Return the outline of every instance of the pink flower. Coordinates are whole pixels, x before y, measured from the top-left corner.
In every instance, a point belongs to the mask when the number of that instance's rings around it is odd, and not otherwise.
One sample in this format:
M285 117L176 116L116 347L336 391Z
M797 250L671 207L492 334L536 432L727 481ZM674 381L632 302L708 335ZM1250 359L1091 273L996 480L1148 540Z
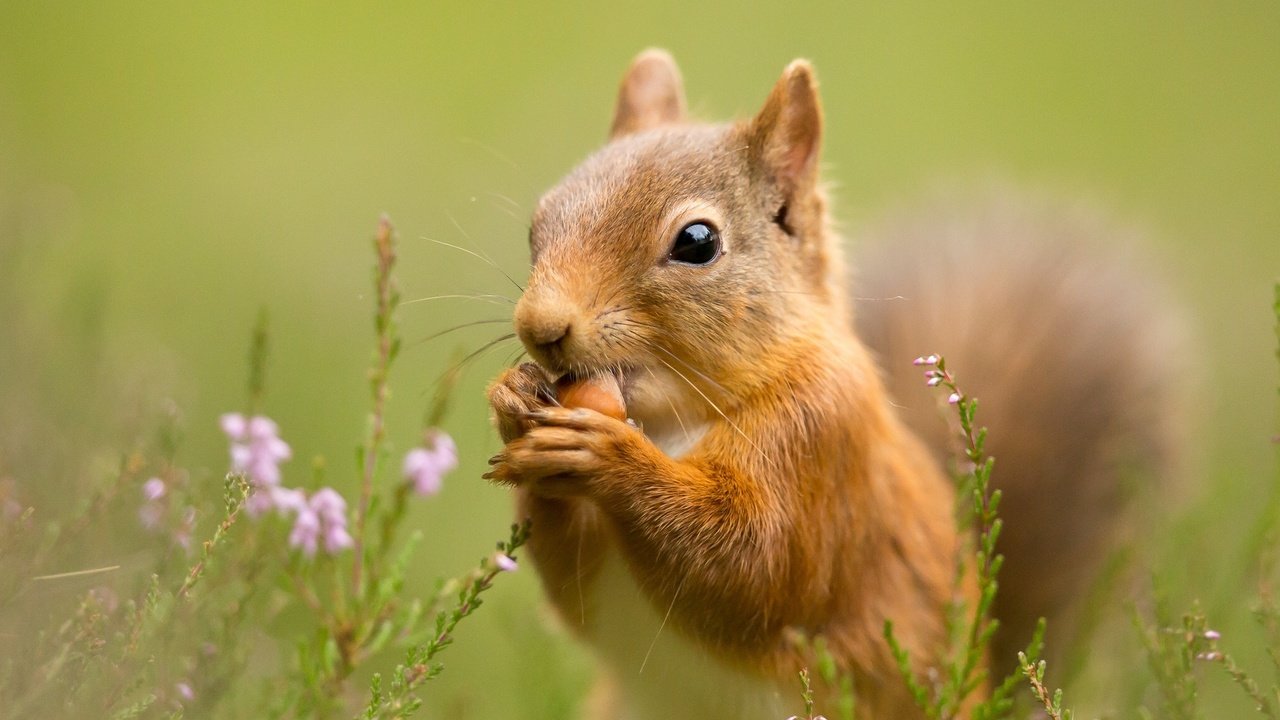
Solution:
M173 532L173 538L176 543L185 549L189 550L194 532L196 521L196 508L192 506L187 506L184 511L182 522Z
M190 549L192 538L196 523L196 508L187 505L183 510L181 519L176 521L172 520L166 521L170 508L167 485L160 477L153 477L146 481L141 488L144 501L138 512L140 521L145 528L152 531L160 530L162 526L171 533L173 541L185 549Z
M345 524L340 526L336 525L326 525L323 534L326 552L333 555L350 548L354 545L354 541L346 528Z
M139 518L142 525L149 530L156 530L161 524L164 518L167 506L163 498L166 493L166 485L159 477L153 477L146 481L142 487L144 501L139 510Z
M456 468L458 464L457 449L453 439L445 432L438 430L429 430L423 447L416 448L405 455L402 469L405 479L413 485L415 492L428 497L440 491L444 475Z
M325 553L334 554L353 546L354 542L347 529L346 501L337 491L326 487L317 491L303 504L296 506L297 517L288 539L290 546L299 549L308 557L313 557L319 548L322 540Z
M180 682L175 685L175 690L181 698L189 702L195 700L195 694L190 684L186 682Z
M1219 640L1221 638L1221 634L1214 630L1208 630L1203 633L1203 637L1208 640L1213 641Z
M938 355L934 354L926 356L918 357L913 360L913 365L919 366L928 365L936 365L940 359Z
M287 488L276 486L261 494L267 498L270 507L276 509L282 516L292 512L298 512L307 506L307 499L305 491L299 488Z
M163 520L164 510L164 506L156 503L145 503L139 510L139 519L141 523L146 529L151 530L157 529Z
M166 486L163 480L157 477L153 477L145 482L142 487L144 498L148 501L154 501L164 496L166 491Z
M220 425L225 434L232 439L238 439L243 437L246 433L246 421L242 414L236 413L228 413L220 417Z
M506 572L513 572L518 569L517 562L508 555L502 552L496 552L492 557L493 564L500 570Z
M220 417L221 428L231 441L230 451L232 471L244 473L255 489L246 506L247 513L255 517L273 508L274 499L268 490L279 485L281 478L279 464L291 458L291 447L279 438L278 424L264 416L255 416L247 419L239 413L229 413Z
M960 394L953 392L947 399L948 403L953 405L959 403L962 398Z
M308 557L313 557L317 551L318 541L320 533L320 519L309 507L304 507L299 511L293 527L288 538L288 542L291 547L301 550Z

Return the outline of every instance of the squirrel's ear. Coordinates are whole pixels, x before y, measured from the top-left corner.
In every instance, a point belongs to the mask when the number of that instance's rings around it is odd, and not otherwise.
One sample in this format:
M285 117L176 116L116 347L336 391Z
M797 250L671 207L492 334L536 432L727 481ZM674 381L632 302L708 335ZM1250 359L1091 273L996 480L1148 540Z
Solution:
M685 116L685 99L680 72L672 56L664 50L650 49L642 52L635 58L624 76L620 89L610 134L611 139L652 128L661 125L681 122Z
M811 179L816 171L822 127L822 116L815 75L811 65L806 60L796 60L789 64L771 92L762 109L751 122L749 130L750 151L753 158L763 165L768 174L791 190Z

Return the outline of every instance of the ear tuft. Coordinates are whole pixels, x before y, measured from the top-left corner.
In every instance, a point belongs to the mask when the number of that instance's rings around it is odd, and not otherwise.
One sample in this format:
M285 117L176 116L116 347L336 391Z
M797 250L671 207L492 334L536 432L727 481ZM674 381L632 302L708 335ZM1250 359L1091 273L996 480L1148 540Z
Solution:
M764 165L769 174L791 191L816 175L822 126L822 114L816 79L812 66L806 60L796 60L789 64L775 85L763 107L750 124L750 137L752 155Z
M625 74L619 91L618 100L610 133L611 139L663 125L681 122L685 116L685 100L682 80L678 67L670 54L662 49L648 49L639 54L633 61Z

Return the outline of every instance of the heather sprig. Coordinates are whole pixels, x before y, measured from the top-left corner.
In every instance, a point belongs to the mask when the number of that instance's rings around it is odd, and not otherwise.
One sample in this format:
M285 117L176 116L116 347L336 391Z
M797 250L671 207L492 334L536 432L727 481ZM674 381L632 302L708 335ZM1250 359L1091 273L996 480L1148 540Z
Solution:
M325 562L304 570L306 575L296 580L300 596L314 598L309 604L318 614L324 631L298 648L304 691L296 707L322 710L333 705L351 675L394 640L404 643L420 634L425 612L417 599L406 601L402 593L410 555L420 542L416 533L398 556L391 557L410 496L438 493L443 475L456 467L456 445L445 431L433 427L424 432L424 446L409 454L404 463L405 481L389 486L389 497L375 492L386 452L386 404L390 395L389 372L401 346L394 317L400 300L392 273L396 258L394 228L384 216L374 236L375 342L374 361L369 373L371 405L366 439L357 451L358 496L351 531L346 528L346 502L331 488L321 488L299 507L290 542L312 556L320 546L330 555L349 547L353 550L349 585L338 577L339 563ZM326 581L333 599L327 606L311 588L314 578ZM381 521L376 544L368 535L368 520L375 516ZM493 575L474 580L489 588ZM480 605L477 598L466 614Z
M38 602L41 594L74 598L52 627L23 637L12 659L0 655L0 717L86 716L103 717L329 717L350 713L348 678L366 663L381 661L392 645L414 647L411 657L439 672L436 655L453 642L453 628L477 609L498 575L516 569L515 552L528 536L523 525L473 572L446 584L458 597L417 598L405 587L424 534L415 530L406 541L399 537L410 499L439 493L443 476L457 467L457 447L445 430L429 426L417 451L408 455L403 480L379 488L380 458L386 455L387 376L398 345L394 330L393 232L384 218L375 237L377 302L371 421L352 484L369 495L350 512L339 480L328 486L319 457L309 484L289 477L292 451L276 422L265 414L268 335L265 312L259 315L250 344L248 403L244 412L224 414L218 421L231 446L220 506L200 477L177 464L181 436L171 411L154 447L143 445L122 454L116 472L78 496L69 521L47 517L11 498L6 478L0 476L0 500L18 509L0 516L0 568L20 581L0 584L0 605ZM110 529L114 518L136 531L140 542L155 542L153 565L130 577L121 563L69 568L59 565ZM252 659L273 642L261 629L286 627L278 654L296 659L252 681L244 677ZM218 517L192 560L183 549L200 519ZM394 679L403 685L390 696L408 698L421 681L413 663ZM380 521L375 544L364 539L365 523L349 526L350 518ZM100 574L116 581L75 591L75 583L91 584ZM361 541L361 553L343 552Z
M816 635L811 638L798 631L792 631L788 636L789 642L809 665L802 669L801 682L806 715L812 717L826 717L813 715L817 704L814 700L812 670L816 670L818 678L828 690L824 697L834 705L835 716L836 720L856 720L856 695L852 673L838 665L824 635Z
M1221 647L1222 634L1208 627L1208 619L1197 605L1183 615L1180 626L1172 622L1166 598L1157 594L1154 604L1154 618L1149 623L1135 607L1132 619L1144 646L1149 667L1160 691L1165 715L1181 720L1204 717L1200 705L1200 689L1196 669L1201 664L1219 665L1232 681L1249 699L1258 715L1275 720L1280 706L1280 680L1264 690L1253 676L1230 654ZM1276 434L1277 452L1276 477L1257 523L1246 538L1245 549L1256 570L1257 600L1253 607L1253 619L1258 625L1276 675L1280 678L1280 615L1273 587L1277 556L1280 547L1280 435ZM1280 281L1274 285L1273 313L1276 342L1276 359L1280 363Z
M190 570L186 578L176 594L179 599L185 598L203 574L206 565L237 519L241 509L245 505L249 492L249 486L242 475L232 473L225 477L223 503L225 512L224 517L215 530L213 536L202 544L202 556Z
M1023 678L1019 672L1015 671L1005 676L1001 683L993 687L989 697L976 707L973 716L976 720L992 720L1009 717L1014 708L1014 698ZM1033 664L1044 662L1040 659L1044 649L1044 637L1047 625L1044 618L1040 618L1032 632L1032 636L1026 648L1018 653L1020 664L1029 663Z
M1272 703L1273 699L1280 700L1280 687L1274 686L1270 689L1270 697L1261 689L1257 682L1244 668L1240 666L1233 656L1219 648L1221 634L1213 630L1206 630L1186 639L1197 660L1220 665L1236 685L1247 694L1253 703L1256 711L1270 720L1277 720L1277 715ZM1274 645L1270 650L1275 653Z
M791 716L786 720L826 720L825 716L816 715L814 709L815 705L813 692L808 668L800 670L798 674L801 682L802 688L801 696L804 707L804 712L803 717L799 716Z
M884 633L901 675L917 705L931 718L946 720L960 716L970 696L987 682L990 673L983 665L984 656L999 623L990 613L998 589L997 577L1004 559L994 550L1003 525L997 513L1002 493L989 487L995 459L985 453L987 430L974 425L978 403L959 388L942 355L933 354L916 358L912 364L925 368L925 384L946 393L946 402L955 408L963 455L966 461L957 474L958 519L960 528L974 530L972 545L961 543L967 549L957 558L956 599L947 613L946 622L950 642L943 667L938 669L937 676L926 680L917 675L909 653L896 638L891 620L886 621ZM988 698L974 707L970 715L984 720L1008 716L1012 709L1012 694L1017 676L996 686ZM961 586L968 572L976 575L978 600L970 606L962 598ZM1027 652L1038 657L1043 629L1039 627Z
M436 612L433 636L426 642L412 646L406 654L404 661L393 670L389 689L384 690L382 675L375 672L370 683L370 699L363 714L357 717L367 720L388 720L410 717L421 705L421 700L414 693L420 686L439 675L443 668L434 658L454 642L453 632L461 621L475 612L483 603L482 594L490 588L495 577L501 573L515 571L516 551L524 545L529 536L530 526L527 522L512 525L509 540L498 543L496 552L480 561L477 567L463 577L447 583L446 587L456 587L456 601L451 609Z
M359 598L365 591L365 528L375 478L386 433L385 418L385 407L389 392L388 379L390 368L399 351L400 343L394 317L400 298L392 273L396 259L394 229L385 215L380 221L373 242L376 259L374 274L376 309L374 319L376 342L375 361L369 372L369 379L372 402L366 441L356 452L361 471L358 499L355 516L353 577L352 584L354 594Z
M1046 664L1043 660L1036 662L1028 658L1027 654L1019 652L1019 665L1031 686L1032 692L1036 699L1044 708L1049 720L1072 720L1073 712L1062 707L1062 689L1057 689L1051 693L1044 683Z
M1199 706L1199 693L1198 680L1195 670L1197 658L1204 650L1202 643L1207 624L1203 614L1197 610L1185 614L1179 624L1175 626L1170 615L1165 598L1157 597L1154 603L1155 622L1149 625L1135 606L1132 611L1132 619L1146 652L1148 667L1156 681L1162 700L1162 717L1178 720L1197 720L1204 716Z

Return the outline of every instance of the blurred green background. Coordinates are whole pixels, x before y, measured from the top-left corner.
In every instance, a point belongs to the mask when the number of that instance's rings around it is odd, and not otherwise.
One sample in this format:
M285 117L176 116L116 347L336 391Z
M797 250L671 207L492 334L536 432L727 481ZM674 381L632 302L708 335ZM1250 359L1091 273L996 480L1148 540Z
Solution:
M1240 540L1270 482L1275 416L1271 284L1280 268L1280 4L1270 2L693 4L689 3L381 3L377 4L1 2L0 15L0 472L37 503L64 504L71 473L95 473L99 459L172 397L187 419L183 462L216 478L226 451L215 417L243 406L247 337L258 307L270 308L274 331L267 409L296 451L288 482L305 482L307 457L326 455L332 483L350 491L356 482L349 455L362 434L367 410L365 372L372 348L369 240L380 212L390 213L402 240L399 279L405 300L455 293L516 293L495 270L427 238L482 248L518 279L526 272L526 217L540 192L604 139L620 72L646 46L668 47L682 65L693 113L716 120L753 113L788 60L803 56L817 64L828 121L825 159L837 216L850 229L937 182L1001 177L1071 197L1087 197L1149 230L1153 274L1166 279L1186 309L1193 332L1201 417L1194 495L1207 498L1156 539L1181 595L1236 614L1225 629L1247 632ZM546 627L532 571L505 580L446 657L447 671L426 693L435 717L557 717L583 685L588 661ZM416 574L426 589L437 575L461 572L502 536L511 511L506 493L477 479L497 443L487 424L481 390L515 346L481 356L458 389L448 423L465 460L440 497L419 503L414 521L430 538ZM500 334L495 324L415 343L456 323L507 316L507 306L441 299L405 305L400 318L407 348L392 378L391 439L400 451L413 445L436 379L454 356ZM1112 699L1074 695L1099 713Z

